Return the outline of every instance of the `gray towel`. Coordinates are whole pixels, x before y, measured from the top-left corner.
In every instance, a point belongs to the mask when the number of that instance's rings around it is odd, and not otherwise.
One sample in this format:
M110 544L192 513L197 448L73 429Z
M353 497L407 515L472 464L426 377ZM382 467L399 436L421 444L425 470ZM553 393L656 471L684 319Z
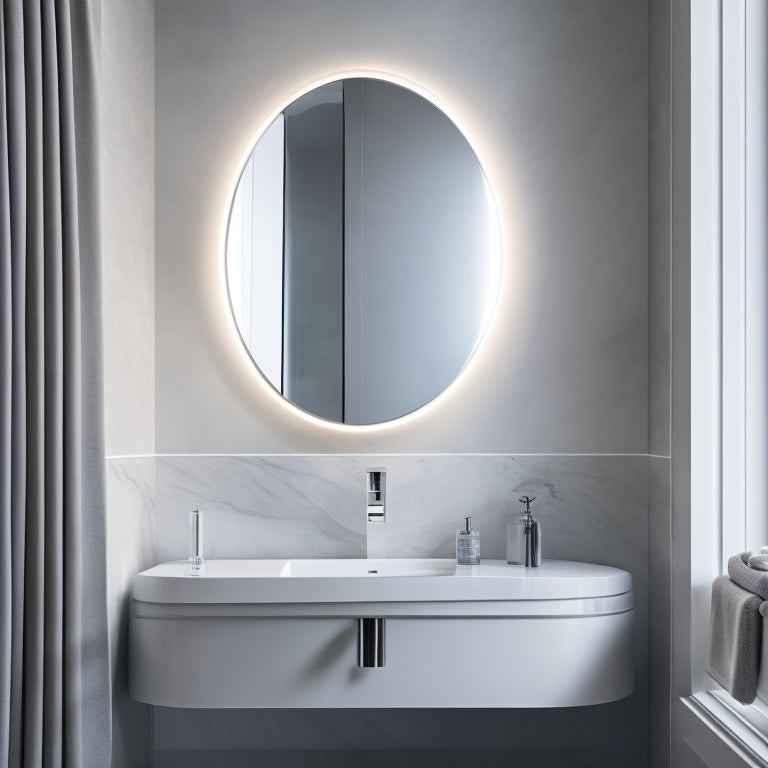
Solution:
M742 588L759 596L764 600L768 600L768 572L755 570L747 565L748 560L751 553L745 552L730 557L728 563L728 573L732 581Z
M760 610L763 599L733 583L729 577L724 575L715 579L712 588L712 607L709 640L705 663L706 672L740 703L749 704L754 700L756 693L762 634L762 618Z

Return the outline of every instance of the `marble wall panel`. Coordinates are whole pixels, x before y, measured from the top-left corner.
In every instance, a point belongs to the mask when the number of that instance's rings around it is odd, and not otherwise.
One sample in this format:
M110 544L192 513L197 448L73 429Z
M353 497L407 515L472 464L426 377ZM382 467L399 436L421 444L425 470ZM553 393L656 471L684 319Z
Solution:
M153 457L108 459L106 465L107 513L107 569L108 607L113 696L113 745L112 768L128 768L148 764L150 752L150 708L131 699L128 694L128 614L130 590L134 574L151 566L155 559L155 461Z
M159 456L157 460L158 562L188 557L188 523L190 511L197 505L204 515L205 556L224 558L249 557L365 557L365 478L358 459L349 457L290 456Z
M655 768L670 768L671 704L672 699L670 670L671 626L671 568L672 562L671 539L671 460L667 458L651 457L649 464L649 501L648 508L649 530L649 689L650 767Z
M647 478L647 456L563 456L551 455L529 456L488 455L376 456L375 461L387 470L387 495L386 522L368 525L368 557L453 557L455 530L463 526L463 518L471 514L473 527L480 530L482 557L502 560L506 555L506 527L509 520L518 517L523 506L518 500L523 494L536 498L531 508L541 523L545 556L567 559L588 559L622 567L640 568L645 565L647 551L646 514Z

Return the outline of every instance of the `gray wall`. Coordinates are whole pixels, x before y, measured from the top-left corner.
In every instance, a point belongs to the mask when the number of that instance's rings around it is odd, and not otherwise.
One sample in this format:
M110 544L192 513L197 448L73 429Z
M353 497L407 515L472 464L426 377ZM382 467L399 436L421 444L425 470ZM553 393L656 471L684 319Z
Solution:
M653 597L649 604L649 686L650 764L656 768L668 768L670 764L671 734L671 659L671 526L671 358L670 353L671 313L671 214L670 205L671 169L670 142L671 120L671 38L670 0L651 0L649 34L649 362L649 505L649 592Z
M153 563L155 546L154 533L155 368L154 363L154 3L150 0L127 3L117 0L102 0L102 213L104 301L105 420L107 463L107 551L110 636L113 677L113 768L149 765L150 708L132 701L127 695L127 601L132 575Z
M156 10L156 367L158 558L183 554L183 524L191 502L206 507L210 555L449 554L454 529L468 508L479 522L486 555L503 554L503 524L520 492L534 488L541 496L545 554L624 565L634 574L637 612L636 696L604 709L510 713L188 712L156 708L153 716L155 765L248 765L257 756L263 765L352 764L464 764L467 756L444 745L478 749L481 761L515 760L517 765L646 765L648 521L649 459L648 126L648 3L643 0L596 0L360 2L158 0ZM504 233L505 267L498 317L479 356L449 395L414 419L389 427L354 431L310 423L282 405L251 371L228 322L221 282L221 249L228 199L243 153L255 131L298 90L319 78L363 69L387 72L412 80L436 95L474 143L497 194ZM372 461L389 467L390 518L385 528L365 530L363 470ZM471 735L452 741L456 716L463 718Z
M629 0L455 2L301 2L161 0L157 4L157 307L157 450L161 453L406 452L647 452L647 3ZM244 150L260 125L300 88L320 77L363 68L390 72L414 80L442 101L477 147L498 196L505 241L505 269L499 314L477 359L451 394L418 418L394 427L358 432L331 429L309 423L281 406L253 374L231 329L221 286L221 241L230 190Z

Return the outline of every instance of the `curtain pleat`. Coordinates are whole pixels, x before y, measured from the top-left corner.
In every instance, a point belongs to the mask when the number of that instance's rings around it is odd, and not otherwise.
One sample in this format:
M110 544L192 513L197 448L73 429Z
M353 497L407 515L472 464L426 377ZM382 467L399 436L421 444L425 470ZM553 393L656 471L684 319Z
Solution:
M2 689L3 703L8 712L8 733L0 737L8 746L8 766L21 765L23 736L23 636L25 581L24 557L18 555L26 549L26 411L26 351L24 341L26 306L26 151L23 13L20 4L3 4L3 33L6 135L7 143L5 149L8 171L7 185L3 187L3 214L8 220L8 248L3 250L5 263L10 253L10 285L3 283L2 294L10 305L11 325L3 340L10 339L11 371L3 373L4 383L10 382L11 414L3 423L2 444L10 460L8 485L4 487L2 516L11 529L10 549L13 556L2 564L2 575L6 589L11 592L10 626L3 627L3 661L8 660L10 680L8 689Z
M68 630L64 638L62 701L65 727L64 748L67 766L82 764L81 739L72 739L70 734L81 734L82 667L80 651L83 641L81 630L82 622L82 534L81 515L67 515L64 520L62 559L66 564L63 574L67 599L63 606L63 621ZM63 334L64 344L64 409L69 418L64 436L65 477L78 477L80 482L66 484L64 503L67 509L83 509L82 419L83 415L80 374L83 369L80 258L65 258L63 262L62 285L64 300ZM61 163L63 193L61 198L64 206L62 241L65 254L80 254L78 215L78 174L76 158L75 111L69 0L61 0L56 7L56 23L61 30L58 58L62 146L72 149L62 154Z
M17 766L106 768L110 763L111 721L106 605L105 516L99 204L98 81L94 11L90 0L2 0L3 131L0 135L0 240L2 251L0 295L0 376L0 691L0 765Z
M11 547L12 530L10 513L11 503L11 445L4 439L0 444L0 760L10 753L10 724L12 602ZM12 417L12 328L13 308L11 294L12 272L10 259L3 258L0 263L0 434L7 435L11 433ZM0 251L8 255L11 250L11 221L9 204L8 131L5 97L0 108ZM4 95L7 91L6 48L4 34L0 39L0 76ZM0 25L4 30L6 21L4 10L0 5Z
M64 409L63 315L64 311L63 278L63 219L62 156L72 149L63 145L60 127L62 116L59 96L58 45L53 0L41 1L28 3L40 7L40 44L42 72L42 136L43 142L41 187L37 196L43 200L43 327L44 457L44 499L42 541L43 634L43 765L50 768L62 765L63 717L62 709L64 628L63 623L63 605L66 587L64 583L62 554L64 518L71 512L64 507L64 427L70 416Z
M44 336L44 281L43 268L44 250L43 181L42 78L41 25L39 4L34 2L22 3L26 134L25 167L19 167L17 172L26 174L26 308L23 342L26 348L27 434L25 544L24 556L25 588L23 611L23 718L23 766L43 766L43 709L45 644L43 566L45 553L43 533L45 517L45 416L44 365L45 359Z
M111 750L111 725L112 721L106 589L106 553L104 400L102 306L100 143L92 138L100 134L99 72L94 63L101 59L94 19L97 10L88 2L70 1L71 39L73 55L73 80L78 86L74 94L76 166L78 170L77 187L77 230L79 238L80 296L80 328L82 369L90 374L82 377L79 393L81 404L81 430L88 438L80 441L81 467L82 514L78 519L82 535L79 561L81 586L79 596L82 604L79 643L82 669L77 681L83 688L78 700L83 745L89 745L88 755L83 755L83 765L95 767L109 765Z

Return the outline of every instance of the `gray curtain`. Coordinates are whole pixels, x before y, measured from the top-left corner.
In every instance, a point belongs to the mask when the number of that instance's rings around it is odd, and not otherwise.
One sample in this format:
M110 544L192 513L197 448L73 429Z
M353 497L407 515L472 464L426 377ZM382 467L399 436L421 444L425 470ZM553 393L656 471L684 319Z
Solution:
M110 761L110 706L105 571L105 525L100 260L96 8L87 0L2 0L0 54L3 90L0 157L0 766L107 767Z

